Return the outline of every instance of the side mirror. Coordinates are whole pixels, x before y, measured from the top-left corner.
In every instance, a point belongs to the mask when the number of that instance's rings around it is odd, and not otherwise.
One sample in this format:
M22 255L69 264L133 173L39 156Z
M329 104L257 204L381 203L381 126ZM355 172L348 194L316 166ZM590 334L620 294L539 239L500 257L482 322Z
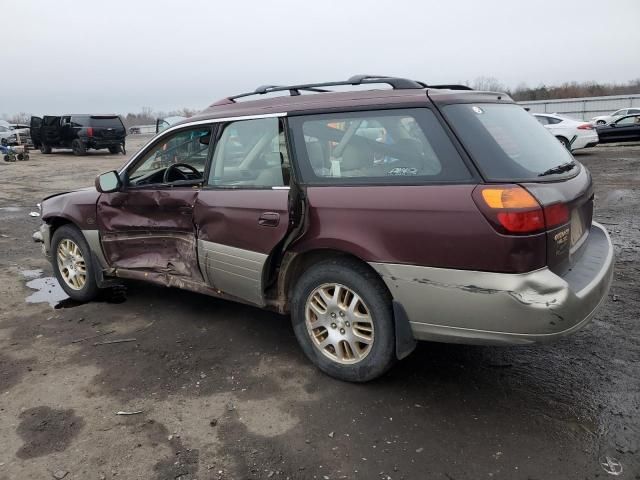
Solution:
M615 127L618 125L614 122L613 122L608 125L611 127Z
M99 175L96 177L95 186L98 192L105 193L109 193L117 191L121 188L122 184L117 172L115 171L110 171Z

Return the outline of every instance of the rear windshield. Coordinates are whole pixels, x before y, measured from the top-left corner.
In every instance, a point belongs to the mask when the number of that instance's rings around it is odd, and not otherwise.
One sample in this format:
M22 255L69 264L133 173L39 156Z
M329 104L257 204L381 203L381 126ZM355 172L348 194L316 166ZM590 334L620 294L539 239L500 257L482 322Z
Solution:
M530 114L521 107L513 104L456 104L443 107L444 114L488 181L523 181L540 180L540 176L548 170L573 161L573 157L564 146ZM574 176L578 171L577 167L565 172L544 175L545 179L555 179Z
M116 116L112 117L89 117L89 126L93 127L114 128L123 128L122 122L119 117Z

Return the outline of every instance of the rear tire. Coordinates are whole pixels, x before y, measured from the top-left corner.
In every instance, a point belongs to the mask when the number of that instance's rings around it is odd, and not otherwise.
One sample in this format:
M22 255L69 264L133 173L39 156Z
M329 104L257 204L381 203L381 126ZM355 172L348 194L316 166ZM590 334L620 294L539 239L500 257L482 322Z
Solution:
M109 147L108 149L111 154L116 154L120 153L120 146L116 146L114 147Z
M91 251L82 233L74 225L63 225L56 230L52 238L51 247L51 261L56 278L67 295L72 299L79 302L88 302L96 297L98 290L92 259Z
M366 382L381 376L395 363L395 334L390 295L378 275L359 262L348 258L335 258L315 264L303 273L296 283L291 298L291 313L293 328L298 341L305 354L320 370L337 379L353 382Z
M86 154L87 152L86 147L82 141L78 139L74 139L72 142L72 148L74 155L79 156L87 155Z
M52 151L51 146L43 144L40 145L40 150L42 154L51 154Z
M569 141L564 137L558 136L560 137L556 137L563 146L570 152L572 151L572 149Z

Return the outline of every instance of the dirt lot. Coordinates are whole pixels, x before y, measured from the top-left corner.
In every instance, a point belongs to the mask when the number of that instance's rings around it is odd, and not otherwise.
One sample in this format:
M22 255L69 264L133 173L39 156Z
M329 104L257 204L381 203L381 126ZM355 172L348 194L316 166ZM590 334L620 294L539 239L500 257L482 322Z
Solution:
M125 157L93 153L82 159L63 152L47 156L34 153L30 161L0 166L0 479L210 479L480 479L604 479L623 468L619 478L640 480L640 144L622 147L599 147L575 156L592 170L596 184L596 219L608 227L616 247L616 272L609 298L588 328L558 343L532 347L499 348L425 344L382 379L366 385L345 384L326 377L307 362L297 346L287 317L191 293L131 283L124 303L104 301L81 305L26 302L34 294L55 296L55 288L47 280L52 270L30 237L41 221L28 215L44 195L92 184L95 174L119 166ZM93 345L103 341L133 338L133 342ZM129 137L130 153L143 141ZM118 411L142 413L116 416Z

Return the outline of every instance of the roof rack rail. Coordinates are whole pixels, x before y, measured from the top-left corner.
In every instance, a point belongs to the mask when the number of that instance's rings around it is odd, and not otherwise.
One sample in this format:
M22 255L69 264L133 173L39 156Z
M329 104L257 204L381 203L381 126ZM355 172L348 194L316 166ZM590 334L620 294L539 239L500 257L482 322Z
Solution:
M438 89L463 90L472 90L474 89L470 87L465 85L455 84L444 84L442 85L427 85L427 88Z
M388 84L394 89L422 89L426 87L424 83L408 79L388 76L374 75L355 75L344 81L325 82L285 86L269 85L260 86L253 91L232 96L227 99L232 102L239 98L256 95L262 95L275 92L284 91L289 91L291 96L296 96L300 95L300 91L307 91L324 93L331 92L323 87L344 86L360 85L367 84Z

